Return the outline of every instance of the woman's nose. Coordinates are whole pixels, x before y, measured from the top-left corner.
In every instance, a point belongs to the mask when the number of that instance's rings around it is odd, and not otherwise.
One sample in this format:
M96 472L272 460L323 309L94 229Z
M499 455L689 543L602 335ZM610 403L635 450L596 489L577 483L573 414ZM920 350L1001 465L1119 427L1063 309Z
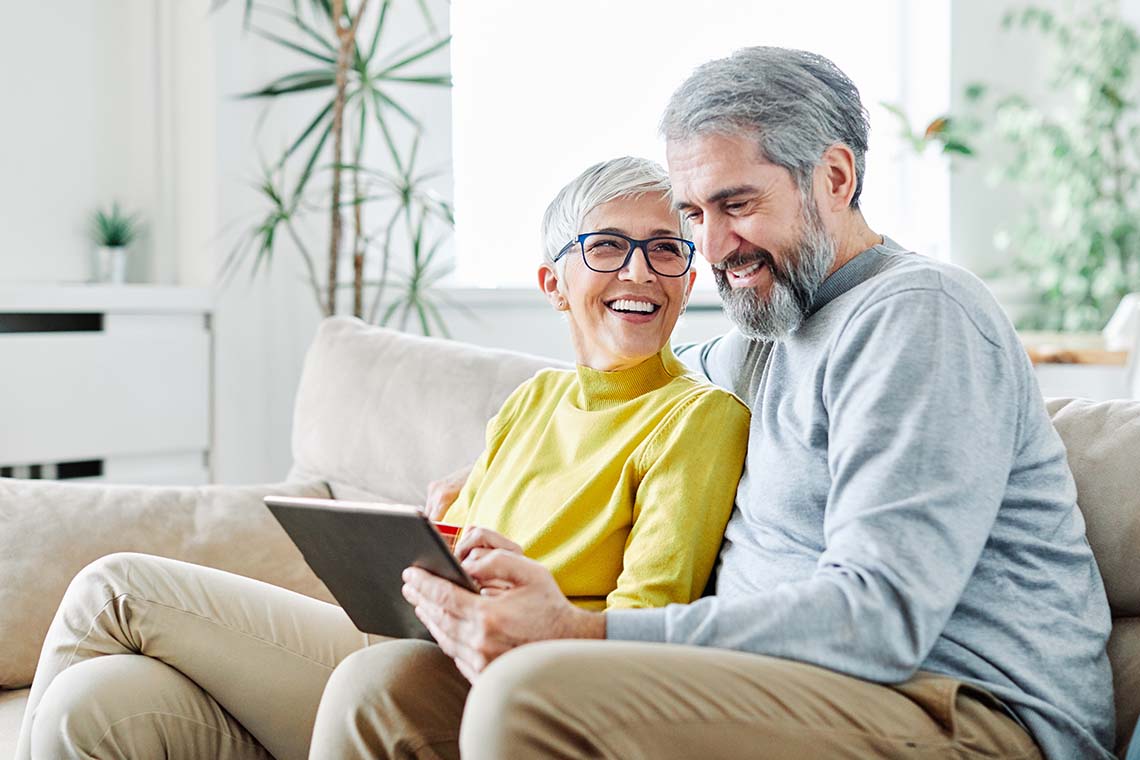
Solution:
M656 275L649 267L645 244L634 246L627 264L620 270L619 275L622 279L638 282L652 281Z

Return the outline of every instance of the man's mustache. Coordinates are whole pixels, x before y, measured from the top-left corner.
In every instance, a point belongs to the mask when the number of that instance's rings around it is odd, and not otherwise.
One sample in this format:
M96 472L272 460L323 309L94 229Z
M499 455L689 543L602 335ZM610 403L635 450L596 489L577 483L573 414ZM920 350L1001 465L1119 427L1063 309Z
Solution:
M710 266L716 275L727 276L723 274L729 269L734 269L750 265L754 263L761 263L767 266L773 279L780 280L785 279L783 270L777 265L771 253L764 249L756 249L752 250L734 253L724 260Z

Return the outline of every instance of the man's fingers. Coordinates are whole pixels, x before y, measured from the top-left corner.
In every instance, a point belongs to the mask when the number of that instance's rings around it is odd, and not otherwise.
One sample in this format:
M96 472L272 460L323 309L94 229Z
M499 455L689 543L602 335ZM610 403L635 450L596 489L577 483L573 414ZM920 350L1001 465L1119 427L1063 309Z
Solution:
M406 599L414 605L425 601L439 607L461 613L470 607L472 600L479 600L477 595L450 582L419 568L409 567L404 570L402 576L404 583L402 591Z

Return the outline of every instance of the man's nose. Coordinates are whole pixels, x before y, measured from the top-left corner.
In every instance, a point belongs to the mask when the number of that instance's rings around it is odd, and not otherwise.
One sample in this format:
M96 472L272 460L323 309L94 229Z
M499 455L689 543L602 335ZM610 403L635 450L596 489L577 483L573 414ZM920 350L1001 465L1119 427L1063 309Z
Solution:
M740 240L727 222L712 218L706 218L696 237L698 251L710 264L715 265L723 261L736 251L739 247Z

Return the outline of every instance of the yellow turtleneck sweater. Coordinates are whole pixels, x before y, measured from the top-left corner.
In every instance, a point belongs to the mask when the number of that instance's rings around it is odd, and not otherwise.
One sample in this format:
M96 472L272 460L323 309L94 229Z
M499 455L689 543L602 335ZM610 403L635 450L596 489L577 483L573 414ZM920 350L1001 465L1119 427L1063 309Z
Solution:
M749 409L733 395L695 377L667 348L628 371L602 372L579 365L576 370L544 370L515 390L487 426L486 447L457 499L444 516L445 522L494 529L521 545L525 554L547 566L569 600L583 608L652 607L689 602L701 595L714 564L742 470L749 427Z

